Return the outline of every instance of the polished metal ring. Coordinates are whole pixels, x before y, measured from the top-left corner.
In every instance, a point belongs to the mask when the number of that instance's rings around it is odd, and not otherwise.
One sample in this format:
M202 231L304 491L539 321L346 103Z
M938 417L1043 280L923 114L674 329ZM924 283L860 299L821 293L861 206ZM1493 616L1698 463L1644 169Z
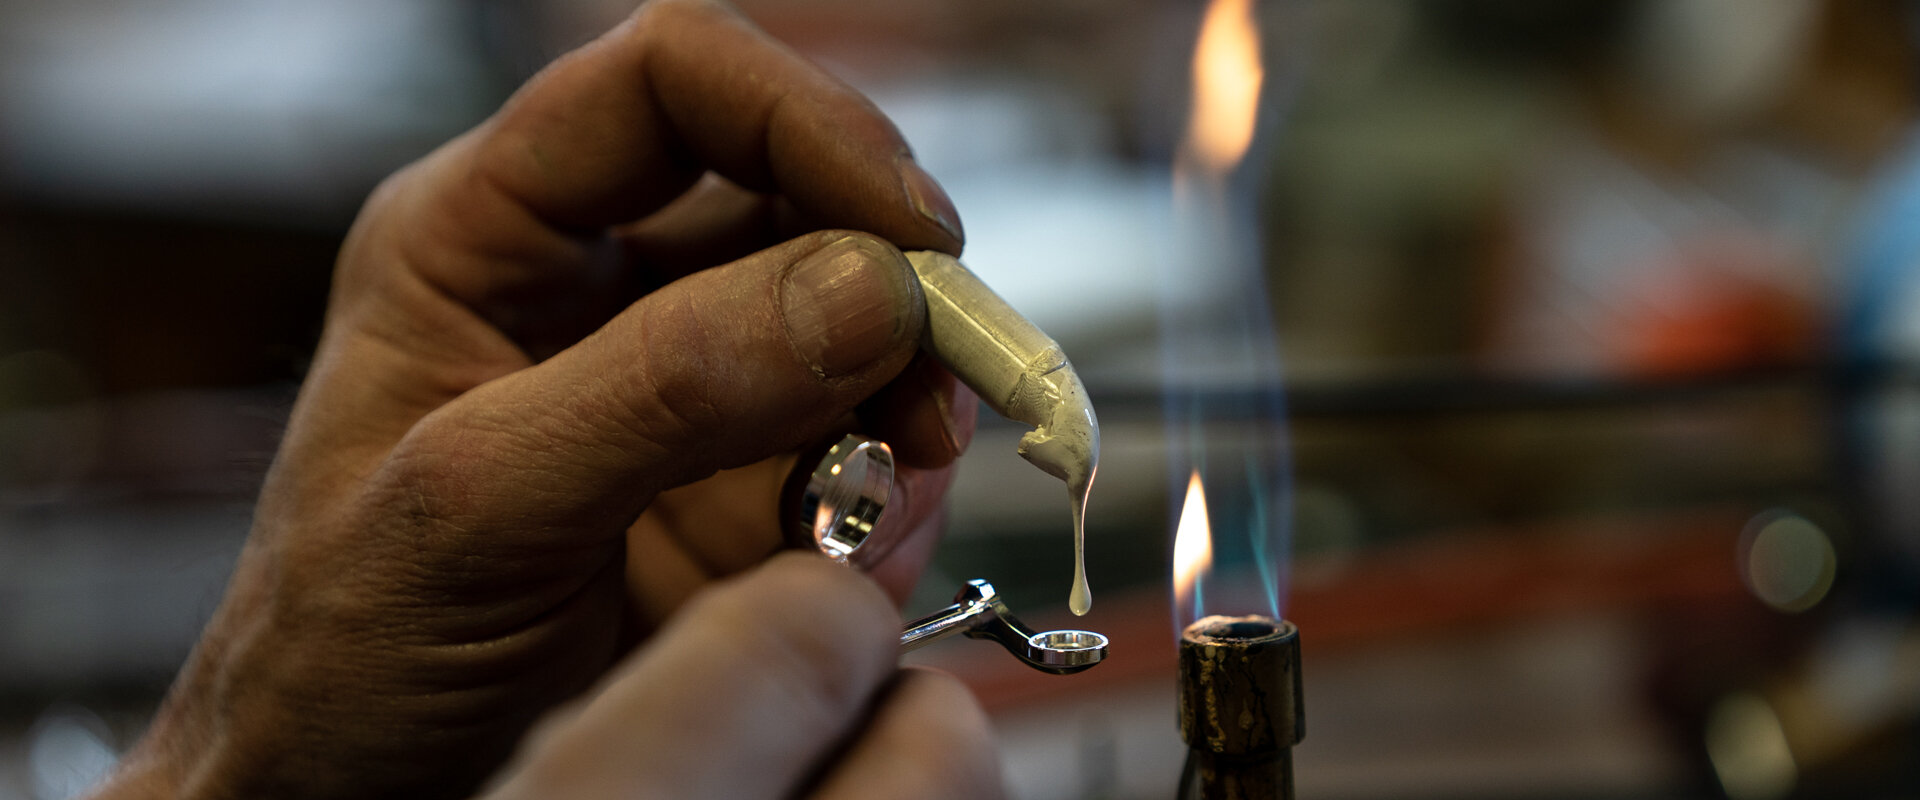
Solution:
M807 478L800 499L800 518L810 531L812 544L833 560L864 567L878 561L890 547L866 546L890 498L894 474L894 463L890 448L883 442L855 434L849 434L829 448Z

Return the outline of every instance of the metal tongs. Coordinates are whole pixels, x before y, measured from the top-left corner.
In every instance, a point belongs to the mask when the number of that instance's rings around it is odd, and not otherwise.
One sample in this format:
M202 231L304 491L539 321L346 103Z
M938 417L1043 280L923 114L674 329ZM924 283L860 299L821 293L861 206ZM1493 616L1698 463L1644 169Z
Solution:
M908 624L901 636L901 652L909 652L956 634L976 639L993 639L1028 665L1051 674L1068 674L1089 668L1104 659L1109 641L1105 635L1085 630L1060 630L1034 633L1017 619L989 582L980 579L968 580L956 596L954 605Z
M895 542L870 538L890 496L893 472L892 453L885 443L851 433L827 450L800 489L798 521L788 535L793 544L818 550L834 560L861 569L876 563L890 551ZM1089 668L1105 658L1110 640L1102 634L1081 630L1032 631L1018 620L988 581L977 579L968 581L956 595L954 605L908 624L901 634L901 652L909 652L957 634L996 641L1027 665L1050 674L1069 674Z

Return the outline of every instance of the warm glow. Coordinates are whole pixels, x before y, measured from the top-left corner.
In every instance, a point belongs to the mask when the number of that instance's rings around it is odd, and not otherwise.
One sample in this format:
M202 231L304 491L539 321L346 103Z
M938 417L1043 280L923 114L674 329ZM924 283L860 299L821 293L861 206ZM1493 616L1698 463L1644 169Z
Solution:
M1186 138L1186 148L1205 170L1217 175L1231 170L1245 153L1253 137L1263 76L1259 40L1250 0L1213 0L1206 12L1196 46L1193 64L1194 102Z
M1177 526L1173 551L1174 589L1176 601L1184 605L1193 603L1195 583L1212 567L1211 533L1204 492L1199 472L1195 470L1191 477Z

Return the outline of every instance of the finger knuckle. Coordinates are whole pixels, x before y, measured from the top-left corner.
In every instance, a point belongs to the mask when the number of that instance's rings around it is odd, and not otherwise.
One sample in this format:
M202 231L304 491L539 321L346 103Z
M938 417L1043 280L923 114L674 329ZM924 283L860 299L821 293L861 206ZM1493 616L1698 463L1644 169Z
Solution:
M343 243L334 268L334 279L337 292L345 298L355 297L363 287L376 282L384 268L385 259L374 251L387 243L384 227L401 212L417 178L418 166L409 165L383 178L369 194Z
M618 395L631 399L624 416L636 420L639 436L668 445L693 441L720 428L730 416L725 404L730 400L722 385L732 366L699 343L717 338L709 322L683 299L655 303L639 326L638 364L629 374L636 385Z
M670 32L683 25L729 16L725 6L712 0L648 0L639 6L630 18L635 30L643 35L648 35L653 28L660 28L664 32Z

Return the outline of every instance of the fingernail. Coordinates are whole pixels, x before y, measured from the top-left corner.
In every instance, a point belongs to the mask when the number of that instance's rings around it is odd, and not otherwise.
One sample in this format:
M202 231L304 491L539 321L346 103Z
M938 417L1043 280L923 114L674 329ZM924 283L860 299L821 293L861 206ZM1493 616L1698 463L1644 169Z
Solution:
M964 234L957 211L951 200L935 180L909 156L902 155L897 162L907 193L917 212L939 226L957 242L964 242Z
M912 313L912 289L907 277L910 267L897 251L867 236L846 236L801 259L787 273L782 292L782 313L791 344L817 375L827 377L854 372L894 350L905 336L907 323Z

